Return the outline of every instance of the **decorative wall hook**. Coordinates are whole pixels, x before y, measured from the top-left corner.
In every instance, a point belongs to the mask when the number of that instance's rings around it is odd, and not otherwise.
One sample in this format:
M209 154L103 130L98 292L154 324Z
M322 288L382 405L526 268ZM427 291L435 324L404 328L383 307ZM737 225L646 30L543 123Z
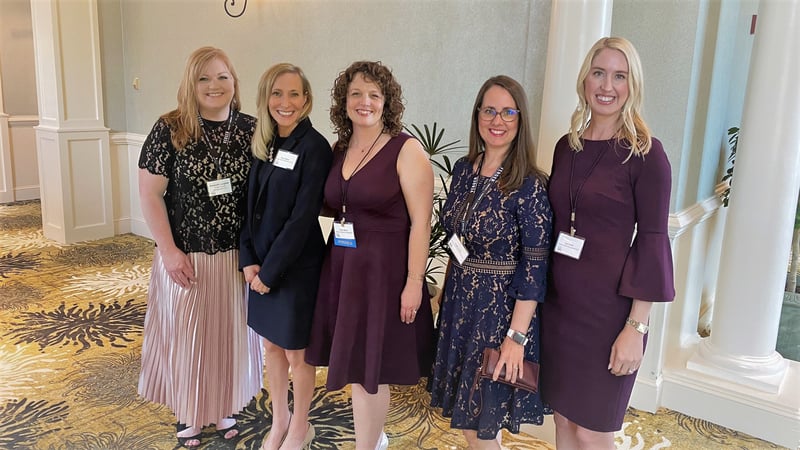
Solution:
M230 17L237 18L243 15L246 9L247 5L247 0L224 0L224 7L225 11ZM229 2L231 7L235 9L237 1L242 4L241 11L237 14L233 14L229 8Z

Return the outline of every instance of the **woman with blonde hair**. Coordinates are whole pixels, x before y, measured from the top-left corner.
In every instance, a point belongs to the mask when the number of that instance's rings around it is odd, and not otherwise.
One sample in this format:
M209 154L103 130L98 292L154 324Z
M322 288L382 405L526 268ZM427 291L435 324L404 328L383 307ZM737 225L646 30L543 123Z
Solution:
M622 37L601 38L587 54L577 80L578 106L573 116L570 131L556 145L548 192L554 215L554 234L557 238L551 260L549 286L542 314L542 390L545 400L554 411L557 447L573 449L614 449L614 431L620 429L646 345L649 313L653 303L671 301L674 296L672 263L668 227L671 181L670 166L661 142L652 136L641 114L643 89L642 70L638 54L631 43Z
M267 450L307 448L316 433L308 418L315 382L315 368L305 363L305 349L308 343L325 244L318 218L322 203L323 186L331 165L332 153L328 142L312 125L309 117L313 103L311 87L303 71L298 66L282 63L271 67L260 78L257 97L258 122L253 140L253 160L248 189L247 215L241 236L240 264L250 288L248 323L263 339L272 412L271 430L260 447ZM292 374L293 410L290 414L288 402L288 372Z
M149 290L142 351L142 364L138 392L143 398L171 407L177 418L177 437L181 446L195 448L201 446L202 428L213 423L222 439L234 439L238 434L237 424L232 416L248 404L262 387L262 360L257 335L248 328L244 278L238 269L240 232L245 211L247 173L250 166L249 148L255 124L254 118L239 111L238 77L227 55L218 48L201 47L189 57L178 92L178 107L160 117L145 140L139 159L139 191L143 214L156 244Z

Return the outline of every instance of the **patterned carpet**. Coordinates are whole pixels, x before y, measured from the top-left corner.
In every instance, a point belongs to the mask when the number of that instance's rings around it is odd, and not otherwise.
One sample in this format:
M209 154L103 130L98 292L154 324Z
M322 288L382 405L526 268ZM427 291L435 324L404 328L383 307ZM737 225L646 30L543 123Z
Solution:
M34 201L0 205L0 449L176 449L173 416L168 409L143 401L136 394L147 286L153 249L152 241L132 235L64 246L42 237L40 203ZM666 409L654 414L630 409L623 430L617 434L617 449L770 449L782 448ZM386 429L392 449L455 449L467 447L459 432L450 431L447 422L428 406L429 396L421 385L391 390L392 402ZM348 391L328 392L324 390L325 369L319 368L311 418L317 431L313 449L354 448ZM264 390L239 416L242 432L237 442L225 442L210 428L204 431L202 449L256 449L270 427L268 394ZM510 449L551 449L555 447L524 434L514 435L503 432L503 447Z

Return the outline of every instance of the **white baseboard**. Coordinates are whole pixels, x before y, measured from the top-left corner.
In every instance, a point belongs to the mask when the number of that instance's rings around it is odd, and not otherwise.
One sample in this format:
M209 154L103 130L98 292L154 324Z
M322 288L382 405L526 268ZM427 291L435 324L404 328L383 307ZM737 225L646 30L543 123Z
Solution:
M780 394L767 394L748 387L736 384L687 369L665 370L662 391L662 406L698 418L792 449L800 448L800 373L800 363L791 361Z
M40 199L40 189L38 185L34 186L16 187L14 190L15 201L22 201L29 200Z

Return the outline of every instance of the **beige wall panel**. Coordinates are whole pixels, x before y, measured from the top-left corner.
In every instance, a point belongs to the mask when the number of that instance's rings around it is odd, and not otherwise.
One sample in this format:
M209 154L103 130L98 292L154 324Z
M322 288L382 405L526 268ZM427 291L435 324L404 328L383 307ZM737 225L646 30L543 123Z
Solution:
M48 134L37 132L37 151L39 162L39 178L53 181L46 183L42 183L40 191L42 206L42 218L45 235L64 235L64 225L63 221L64 213L61 185L62 176L59 163L60 155L56 134Z
M71 202L73 210L73 228L77 229L102 225L106 223L110 215L106 209L105 186L109 181L105 177L103 168L105 157L102 139L70 139L67 143L68 168L70 180L70 191L73 197Z
M13 182L16 200L27 200L39 198L39 183L38 160L36 148L36 134L34 128L38 123L38 119L34 117L21 118L13 117L9 121L11 155L13 175Z
M102 120L98 106L101 106L100 93L101 86L98 79L99 69L98 64L100 60L98 55L94 54L94 46L88 45L94 41L93 35L98 33L97 29L96 8L92 2L62 1L59 5L61 14L59 18L60 22L69 26L60 27L62 31L69 34L60 36L61 52L61 71L63 75L64 115L63 119L68 123Z

